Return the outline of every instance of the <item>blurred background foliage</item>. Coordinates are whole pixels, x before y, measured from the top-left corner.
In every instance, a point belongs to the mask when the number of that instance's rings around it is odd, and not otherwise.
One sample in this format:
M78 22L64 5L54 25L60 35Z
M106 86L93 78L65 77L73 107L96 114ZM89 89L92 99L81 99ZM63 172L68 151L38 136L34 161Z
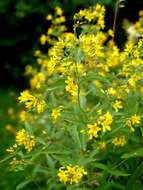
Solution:
M54 7L61 6L67 19L66 25L69 31L71 31L72 22L72 18L75 12L82 8L99 3L106 5L107 12L106 15L106 21L107 27L112 27L113 23L115 4L115 0L30 0L0 0L0 55L1 59L0 78L0 120L1 118L0 127L0 135L1 143L0 160L4 156L6 147L8 147L14 137L14 132L18 126L17 127L16 117L14 119L12 115L16 116L16 111L20 108L15 105L16 104L17 90L18 92L25 88L26 88L28 83L25 79L24 73L24 69L27 64L35 64L35 59L33 55L35 50L41 48L39 41L40 35L48 29L48 24L46 21L46 17L48 14L53 12ZM123 2L124 6L123 8L120 8L117 21L117 31L116 38L117 44L121 47L123 46L123 42L126 37L125 33L121 24L124 18L128 18L131 22L135 22L138 18L138 11L143 9L143 0L127 0ZM2 172L0 174L0 190L15 190L17 185L21 179L25 177L23 173L16 173L14 174L8 171L9 167L4 166L0 168ZM37 185L30 184L29 189L39 189ZM13 106L15 111L11 114Z

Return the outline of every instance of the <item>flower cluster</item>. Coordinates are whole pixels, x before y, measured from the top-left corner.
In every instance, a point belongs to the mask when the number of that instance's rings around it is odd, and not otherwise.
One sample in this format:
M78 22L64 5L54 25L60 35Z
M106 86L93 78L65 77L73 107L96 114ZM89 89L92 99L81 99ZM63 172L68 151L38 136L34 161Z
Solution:
M31 152L34 147L35 147L36 141L34 136L32 135L27 134L25 130L26 129L22 129L18 131L16 135L16 140L15 140L16 142L13 146L8 149L7 148L7 152L14 153L12 152L16 151L19 146L24 146L25 149L29 152Z
M24 90L26 91L23 91L19 97L19 99L18 97L20 103L25 103L25 107L28 109L36 109L37 113L42 113L45 109L46 106L46 102L44 100L40 99L42 95L40 94L36 94L38 95L34 96L31 94L30 93L28 90Z
M59 170L58 176L60 181L64 183L65 184L69 182L71 184L75 183L79 183L83 176L86 175L87 175L87 173L84 169L83 167L75 165L74 166L70 165L66 167L60 167Z

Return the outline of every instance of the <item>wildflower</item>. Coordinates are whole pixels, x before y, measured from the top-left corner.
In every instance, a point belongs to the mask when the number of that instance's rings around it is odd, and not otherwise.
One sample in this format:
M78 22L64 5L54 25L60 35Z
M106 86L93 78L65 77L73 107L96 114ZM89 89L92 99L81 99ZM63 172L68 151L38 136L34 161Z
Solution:
M116 137L112 140L112 144L115 146L121 146L121 147L125 145L127 142L125 136L120 136L122 137Z
M133 88L137 87L136 86L136 83L139 79L140 81L140 76L139 76L136 74L134 74L128 81L129 85Z
M51 28L49 28L47 32L48 35L51 35L53 33L53 29Z
M53 123L55 123L58 118L60 117L62 109L63 109L63 106L59 106L58 108L53 109L51 115Z
M141 117L135 114L136 115L131 116L126 122L126 125L133 133L135 130L133 126L136 124L140 124Z
M15 144L14 145L7 149L6 148L6 152L12 153L15 152L18 146L19 145Z
M62 9L61 8L57 6L55 9L57 15L61 16L63 13Z
M44 34L42 34L40 38L41 45L45 45L47 40L47 36Z
M114 111L118 112L118 109L122 109L123 108L122 103L121 101L117 100L112 104L112 107L116 110Z
M46 102L43 100L38 100L37 99L36 110L38 114L43 113L46 107Z
M34 54L35 57L39 57L41 55L41 51L39 49L35 51Z
M23 170L23 166L27 164L27 160L21 159L23 160L19 160L15 157L13 157L11 162L10 163L11 168L16 171Z
M50 14L49 15L48 14L46 18L49 22L49 20L53 20L51 19L53 18L51 14Z
M69 92L72 97L73 101L76 101L78 97L78 85L77 85L72 77L68 77L68 79L64 82L67 84L66 87L66 91Z
M27 120L28 114L27 112L23 110L23 111L20 112L19 115L20 122L25 122Z
M111 115L108 111L105 115L100 117L101 121L98 122L101 124L103 131L103 132L110 131L111 131L111 125L113 121L112 115Z
M88 132L89 140L93 139L93 137L98 137L98 132L101 131L101 128L97 126L97 123L93 123L95 124L89 124L87 125L88 129Z
M33 95L32 96L28 90L26 90L24 91L21 93L20 92L20 97L18 97L18 99L20 102L21 103L25 103L25 107L28 109L32 109L32 106L33 108L36 103L36 99Z
M117 92L116 91L115 89L111 87L112 88L110 88L107 90L108 94L115 96Z
M84 19L88 22L95 21L97 21L96 25L97 29L104 29L104 24L105 10L104 6L102 6L99 4L95 5L97 6L91 7L88 9L80 10L79 13L75 14L74 18L76 21L76 19L80 20Z
M34 71L32 66L30 65L26 65L25 70L25 75L28 75L33 74L33 70Z
M135 114L135 115L132 116L131 119L133 125L138 124L140 123L141 117Z
M20 97L18 97L18 99L20 102L21 103L25 103L25 107L28 109L30 109L35 108L37 112L37 113L41 113L45 110L46 106L46 102L45 101L41 99L41 94L37 94L36 96L31 95L29 91L27 90L23 91L20 95Z
M130 42L126 44L125 52L129 54L130 54L134 51L133 50L134 45L132 41L130 41Z
M105 150L106 148L106 144L107 146L106 142L99 142L98 144L98 148L101 150Z
M24 145L25 149L29 152L31 152L36 143L35 138L33 135L30 135L26 133L25 129L22 129L18 131L16 135L16 142L18 146Z
M110 29L109 30L108 32L109 36L114 37L114 31Z
M25 145L26 143L27 136L25 130L26 129L21 129L23 130L18 131L16 135L16 143L19 145Z
M35 74L33 78L30 80L30 84L32 88L40 89L42 85L42 83L43 85L46 79L45 75L43 74L45 73L40 72L36 74Z
M59 180L65 184L68 182L71 184L76 183L76 184L79 183L79 182L85 174L86 176L87 174L87 173L84 169L83 167L75 165L75 166L70 165L66 167L60 167L59 170L58 174Z

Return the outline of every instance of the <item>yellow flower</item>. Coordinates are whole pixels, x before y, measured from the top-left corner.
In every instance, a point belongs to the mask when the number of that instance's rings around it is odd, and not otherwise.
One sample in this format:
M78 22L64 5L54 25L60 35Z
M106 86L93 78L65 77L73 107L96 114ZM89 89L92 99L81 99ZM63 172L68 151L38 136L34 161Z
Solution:
M19 118L21 122L25 122L27 119L27 112L25 111L21 111L19 114Z
M29 101L33 99L34 96L30 94L29 90L26 90L20 93L20 97L18 97L18 99L20 102L21 103L26 102L28 99Z
M13 153L15 150L16 152L16 150L18 146L19 145L15 144L14 145L7 149L6 148L6 152Z
M93 137L98 137L98 132L101 131L101 128L97 126L97 123L93 124L88 124L87 126L88 128L88 132L89 140L93 139Z
M122 103L121 101L117 100L112 104L112 107L116 110L114 111L118 112L118 109L122 109L123 108Z
M136 124L140 124L141 117L135 114L136 115L131 116L126 122L126 125L133 133L135 130L133 126Z
M141 117L135 114L135 115L132 116L131 119L133 125L138 124L140 123Z
M112 88L110 88L107 90L108 94L115 96L117 93L115 89L111 87Z
M51 14L50 14L49 15L48 14L46 18L49 22L49 20L53 20L51 19L53 18Z
M43 74L45 73L40 72L36 74L35 74L33 78L30 80L30 84L32 88L40 89L41 87L44 83L46 79L45 75Z
M140 76L139 76L136 74L134 74L128 81L129 85L133 88L137 87L136 86L136 83L139 79L140 81Z
M114 33L112 29L108 29L110 30L108 32L109 36L114 37Z
M61 16L63 13L62 9L61 8L57 6L55 9L57 15Z
M55 123L58 118L60 117L62 109L63 109L63 106L60 106L56 108L52 110L52 111L51 115L53 123Z
M106 142L99 142L98 144L98 148L102 150L105 150L106 148Z
M65 184L68 182L71 184L76 183L76 184L79 183L79 182L85 174L86 176L87 174L87 173L84 169L83 167L75 165L75 166L70 165L66 167L60 167L59 170L58 174L59 180Z
M16 142L18 146L24 145L25 149L29 152L31 152L36 143L35 138L33 135L30 135L26 133L25 129L22 129L18 131L16 135Z
M111 131L111 125L113 121L112 115L111 115L108 111L105 115L100 117L101 121L100 120L101 127L102 125L103 132L110 131Z
M51 35L53 33L53 29L51 28L49 28L47 32L48 35Z
M43 100L37 100L36 109L37 113L39 114L44 112L46 107L46 102Z
M44 34L42 34L40 38L41 45L45 45L47 41L47 36Z
M66 170L65 171L65 167L61 167L60 169L59 167L59 173L58 174L59 180L65 184L67 183L69 179L68 178L68 174Z
M121 147L125 145L127 142L125 136L120 136L122 137L116 137L112 140L112 144L115 146L121 146Z
M69 92L74 102L75 101L76 101L78 97L78 85L77 85L72 77L68 77L68 79L64 82L67 84L66 87L66 91Z
M25 75L28 75L33 74L33 70L34 71L32 66L30 65L26 65L25 70Z
M46 106L46 102L43 100L41 98L42 95L41 94L37 94L36 96L31 95L29 91L27 90L23 91L21 94L20 92L20 97L18 97L18 99L20 102L21 103L25 103L25 107L28 109L34 109L32 108L36 109L37 113L41 113L45 110Z
M36 57L39 57L41 54L41 52L38 48L34 53L35 58Z
M25 129L22 129L18 131L16 135L16 143L19 145L25 145L26 143L27 137Z
M21 167L18 167L26 164L27 164L27 160L21 159L23 160L19 160L15 157L13 157L11 162L10 163L10 167L11 165L12 169L16 171L20 170Z

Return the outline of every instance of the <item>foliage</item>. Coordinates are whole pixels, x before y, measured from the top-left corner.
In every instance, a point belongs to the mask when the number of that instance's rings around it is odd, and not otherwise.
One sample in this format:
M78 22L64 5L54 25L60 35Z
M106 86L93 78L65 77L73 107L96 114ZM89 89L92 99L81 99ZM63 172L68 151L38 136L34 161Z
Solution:
M9 156L0 162L2 163L8 159L12 170L18 171L27 171L28 175L25 181L19 184L16 189L21 189L27 186L35 183L39 184L41 189L78 189L95 189L100 190L121 189L119 190L136 189L141 190L143 186L142 180L143 170L143 165L142 158L143 154L142 141L143 131L142 127L143 99L143 61L142 57L143 43L141 38L136 44L132 41L127 41L123 50L118 49L114 41L114 32L110 29L105 33L105 7L98 4L97 5L80 11L74 17L73 33L69 33L59 27L55 31L56 25L64 26L62 11L59 7L55 7L55 15L51 25L52 32L41 36L41 45L45 45L47 41L50 46L48 53L43 53L39 49L34 53L37 58L38 68L34 68L30 65L26 67L26 74L32 74L30 81L31 89L22 91L18 99L26 108L19 113L20 123L23 128L17 131L15 141L11 147L7 149ZM47 19L50 23L52 15L48 15Z

